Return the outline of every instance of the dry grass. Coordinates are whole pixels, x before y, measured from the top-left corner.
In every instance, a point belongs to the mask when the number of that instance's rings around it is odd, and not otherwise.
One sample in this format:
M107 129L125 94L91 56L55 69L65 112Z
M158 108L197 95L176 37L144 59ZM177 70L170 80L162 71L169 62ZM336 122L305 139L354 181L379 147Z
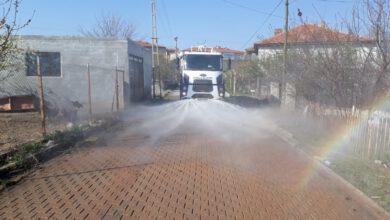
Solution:
M321 158L321 160L331 162L328 167L360 190L386 210L390 212L390 167L386 168L386 163L388 164L390 161L381 161L383 164L376 164L375 161L359 159L359 157L348 151L339 151L325 158ZM338 129L327 129L318 122L303 118L299 116L292 117L292 115L280 117L278 124L293 134L296 139L301 143L300 147L306 152L314 157L321 156L318 152L323 152L323 148L328 146L326 144L334 136Z

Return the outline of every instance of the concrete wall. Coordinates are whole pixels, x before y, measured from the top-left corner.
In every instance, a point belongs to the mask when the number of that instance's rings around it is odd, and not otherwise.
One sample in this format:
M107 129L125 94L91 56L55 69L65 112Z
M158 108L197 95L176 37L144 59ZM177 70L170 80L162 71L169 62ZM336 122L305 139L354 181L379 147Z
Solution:
M120 108L127 108L130 104L130 89L124 85L130 84L128 55L131 54L144 58L145 83L145 87L150 87L151 70L148 66L150 62L151 55L140 46L131 41L123 40L101 39L97 39L78 37L56 37L34 36L22 36L18 45L20 48L32 51L49 52L60 52L61 56L61 77L43 77L44 89L49 102L55 103L61 108L69 108L72 102L80 102L83 106L79 111L79 115L85 115L88 110L88 96L87 63L90 67L92 90L92 99L93 113L102 113L111 111L115 97L115 84L116 66L123 71L118 74ZM21 68L23 69L7 80L6 84L14 93L21 94L31 93L36 94L37 82L37 76L26 76L26 68Z

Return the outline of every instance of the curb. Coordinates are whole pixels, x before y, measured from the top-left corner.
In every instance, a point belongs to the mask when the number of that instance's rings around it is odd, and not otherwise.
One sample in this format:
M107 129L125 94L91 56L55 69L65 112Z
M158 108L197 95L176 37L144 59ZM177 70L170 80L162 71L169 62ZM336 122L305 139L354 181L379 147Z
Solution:
M360 196L364 203L368 205L368 207L372 209L379 219L385 217L386 219L390 219L390 213L389 213L370 198L360 190L347 181L336 173L333 170L326 166L320 161L316 159L311 155L304 151L303 149L299 147L300 143L295 139L293 134L292 134L286 130L278 126L275 130L277 136L286 142L291 146L295 148L305 155L312 161L315 163L328 174L333 178L345 185L348 189Z

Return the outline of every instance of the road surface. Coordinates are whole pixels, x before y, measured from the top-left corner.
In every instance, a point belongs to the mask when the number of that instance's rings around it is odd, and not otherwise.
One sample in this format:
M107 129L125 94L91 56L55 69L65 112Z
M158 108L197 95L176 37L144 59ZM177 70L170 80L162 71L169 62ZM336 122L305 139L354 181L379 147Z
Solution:
M55 158L44 164L20 183L0 194L0 219L12 219L16 218L31 219L43 218L76 219L156 219L232 219L386 219L386 214L366 198L308 158L307 156L283 141L271 131L264 128L256 131L259 135L244 136L231 134L227 136L215 134L192 123L177 123L174 128L157 137L152 136L143 125L156 118L148 119L144 118L125 124L133 129L123 129L104 143L74 149L68 154ZM158 130L165 130L165 126L160 126Z

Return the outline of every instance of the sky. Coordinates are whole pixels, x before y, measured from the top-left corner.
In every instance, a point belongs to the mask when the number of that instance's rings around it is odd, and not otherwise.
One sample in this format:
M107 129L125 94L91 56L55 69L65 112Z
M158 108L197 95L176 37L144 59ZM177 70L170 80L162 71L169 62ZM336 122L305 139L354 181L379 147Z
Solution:
M275 28L282 28L284 24L284 0L156 0L157 22L159 44L169 47L175 47L174 37L178 36L179 48L186 48L192 46L204 44L210 46L222 46L240 50L250 47L256 41L272 36ZM151 9L150 0L22 0L18 21L23 22L32 16L32 23L18 34L35 35L60 35L73 36L80 35L80 28L90 28L94 26L96 18L105 13L117 14L136 26L136 40L141 39L151 41ZM352 8L358 0L290 0L290 28L302 22L297 15L298 8L303 13L302 20L306 22L317 23L324 19L330 27L340 27L343 19L351 17Z

